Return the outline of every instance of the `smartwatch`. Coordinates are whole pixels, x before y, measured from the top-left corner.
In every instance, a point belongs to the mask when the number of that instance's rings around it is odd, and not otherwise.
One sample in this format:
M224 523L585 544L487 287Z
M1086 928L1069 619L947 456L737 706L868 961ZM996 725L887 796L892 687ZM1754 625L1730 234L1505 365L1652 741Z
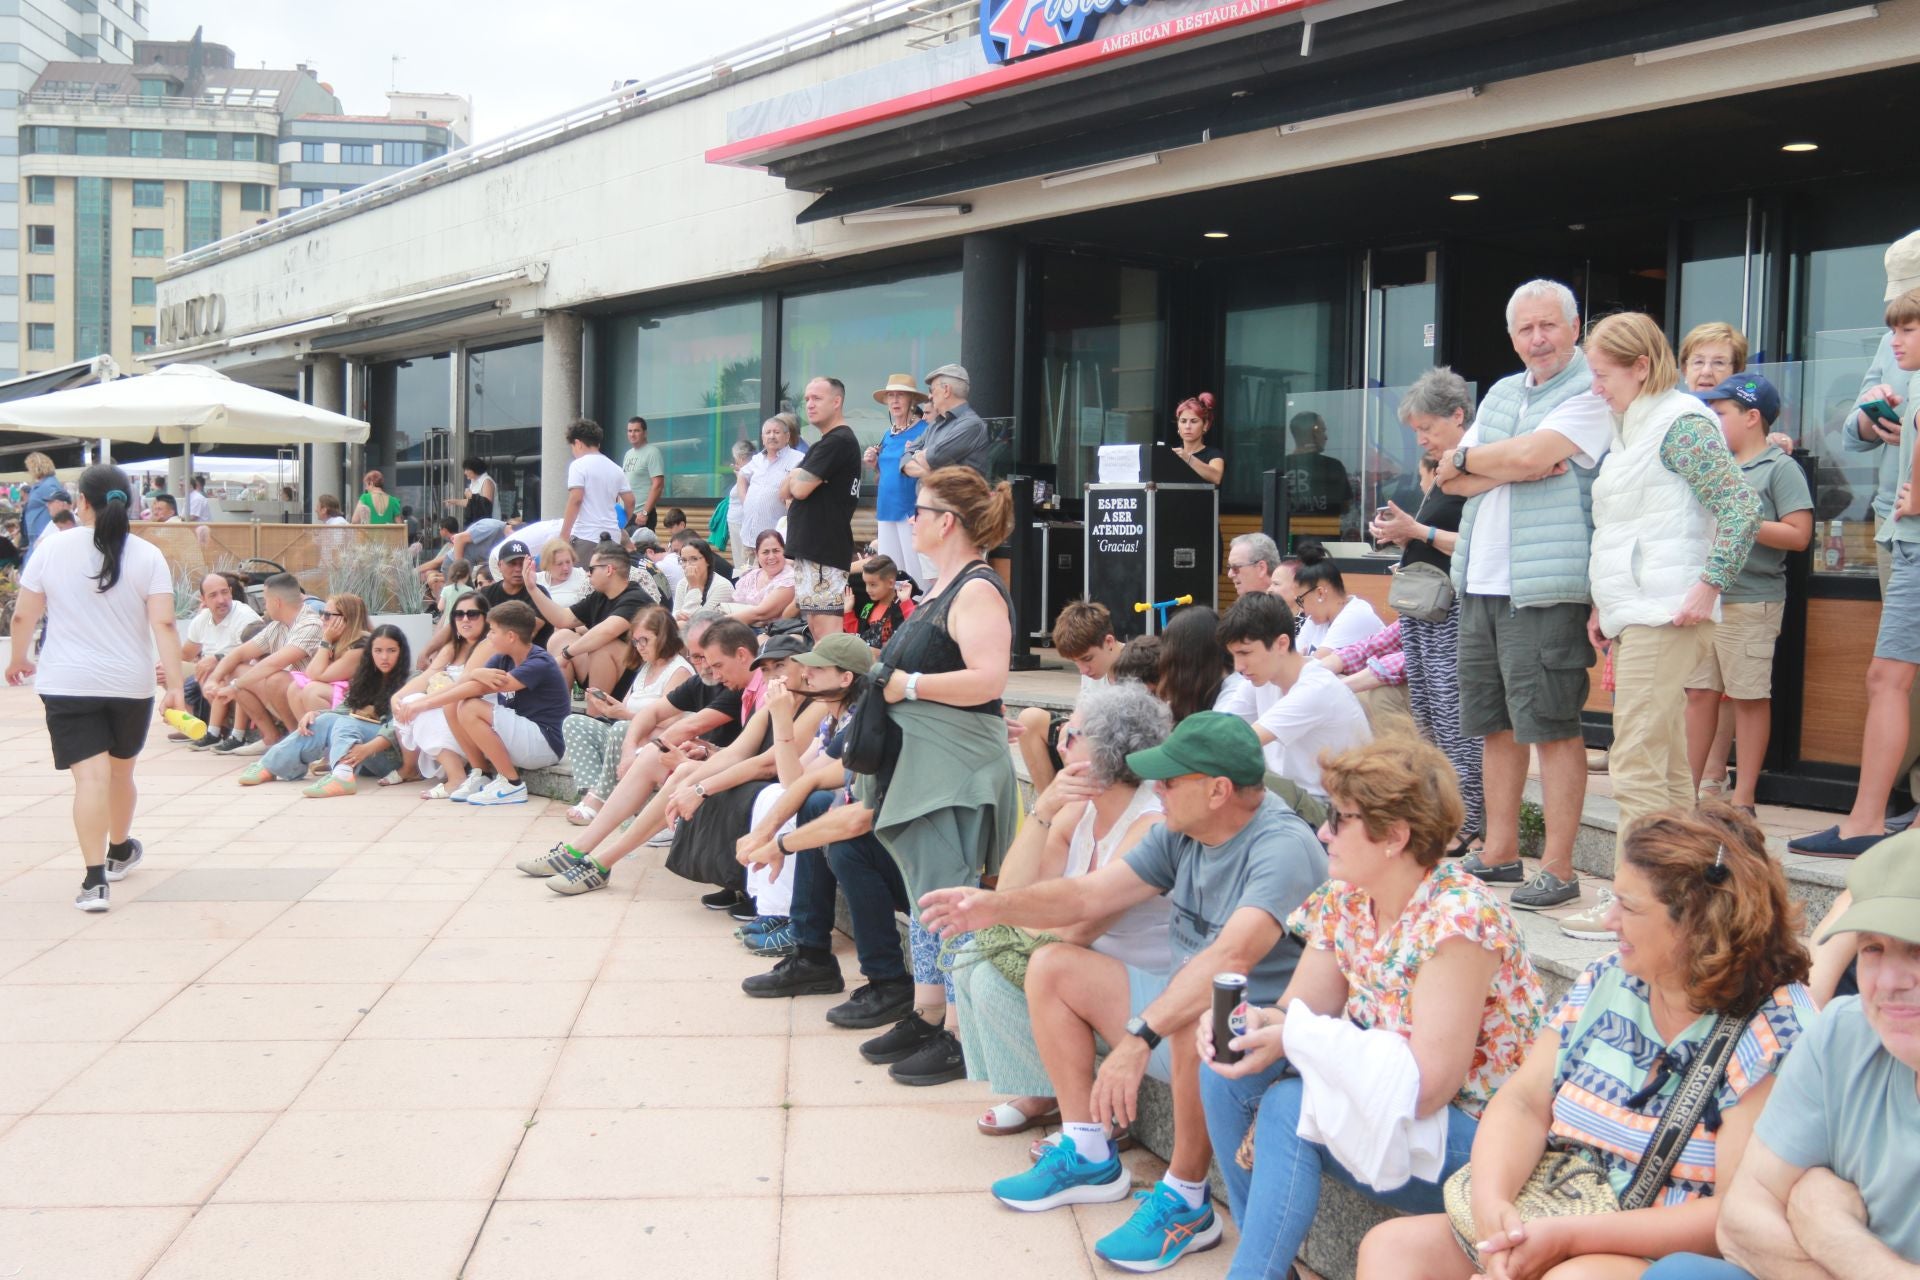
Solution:
M922 673L916 672L908 675L904 688L904 699L909 702L918 700L917 683Z
M1459 447L1452 453L1452 463L1456 470L1464 474L1468 472L1467 460L1469 451L1468 447Z
M1144 1041L1150 1051L1156 1049L1163 1038L1151 1028L1143 1016L1136 1016L1126 1023L1125 1030L1128 1035L1137 1037Z

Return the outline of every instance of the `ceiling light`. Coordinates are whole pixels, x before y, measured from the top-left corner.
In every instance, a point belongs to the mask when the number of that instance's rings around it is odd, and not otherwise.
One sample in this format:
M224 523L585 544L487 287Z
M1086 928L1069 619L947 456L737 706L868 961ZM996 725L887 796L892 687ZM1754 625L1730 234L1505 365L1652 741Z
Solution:
M1476 85L1463 89L1395 102L1278 126L1277 132L1284 137L1303 131L1350 123L1418 110L1450 102L1470 100L1481 95L1482 89Z
M1480 197L1477 193L1465 192L1460 192L1449 195L1449 199L1454 202L1467 203L1478 201Z
M843 225L859 225L903 221L957 217L971 213L971 204L958 203L954 204L905 204L843 215L840 220Z
M1633 54L1634 65L1647 65L1684 57L1721 51L1749 44L1879 17L1878 5L1868 4L1802 19L1779 23L1697 41Z
M1222 231L1208 231L1203 233L1203 238L1218 240L1223 240L1229 237L1229 233Z
M1781 148L1782 152L1801 153L1817 151L1820 147L1815 143L1802 141L1785 144Z
M1153 152L1104 163L1063 171L1046 176L1041 179L1042 187L1048 189L1159 164L1162 158L1158 152Z

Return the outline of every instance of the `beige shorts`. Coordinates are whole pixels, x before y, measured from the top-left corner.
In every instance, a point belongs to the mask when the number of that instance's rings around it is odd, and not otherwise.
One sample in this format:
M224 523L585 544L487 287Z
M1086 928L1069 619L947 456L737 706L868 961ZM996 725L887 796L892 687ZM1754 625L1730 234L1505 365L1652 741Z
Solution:
M795 585L795 604L801 614L843 613L845 609L845 593L848 583L848 571L801 559L792 561Z
M1784 602L1723 603L1721 622L1715 627L1712 646L1687 681L1686 688L1722 692L1736 700L1765 700L1771 697L1771 675L1776 642L1782 627Z

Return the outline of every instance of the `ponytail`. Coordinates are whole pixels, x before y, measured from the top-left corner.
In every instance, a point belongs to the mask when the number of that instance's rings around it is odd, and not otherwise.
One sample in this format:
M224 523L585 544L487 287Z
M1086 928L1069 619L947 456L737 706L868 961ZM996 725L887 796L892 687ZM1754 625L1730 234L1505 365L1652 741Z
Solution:
M81 475L78 486L81 494L94 513L93 541L102 558L101 569L95 580L101 594L110 590L120 581L124 549L130 530L129 510L131 482L124 472L109 463L97 463L87 468Z

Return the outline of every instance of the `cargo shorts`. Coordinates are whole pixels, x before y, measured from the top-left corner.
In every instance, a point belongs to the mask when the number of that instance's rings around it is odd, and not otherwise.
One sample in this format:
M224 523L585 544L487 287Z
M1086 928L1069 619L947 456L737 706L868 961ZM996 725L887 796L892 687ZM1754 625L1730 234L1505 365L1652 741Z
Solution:
M1529 745L1580 737L1580 713L1589 693L1589 673L1596 655L1586 633L1590 607L1578 602L1516 609L1508 597L1467 594L1462 599L1458 648L1462 734L1481 738L1511 730L1516 742Z

